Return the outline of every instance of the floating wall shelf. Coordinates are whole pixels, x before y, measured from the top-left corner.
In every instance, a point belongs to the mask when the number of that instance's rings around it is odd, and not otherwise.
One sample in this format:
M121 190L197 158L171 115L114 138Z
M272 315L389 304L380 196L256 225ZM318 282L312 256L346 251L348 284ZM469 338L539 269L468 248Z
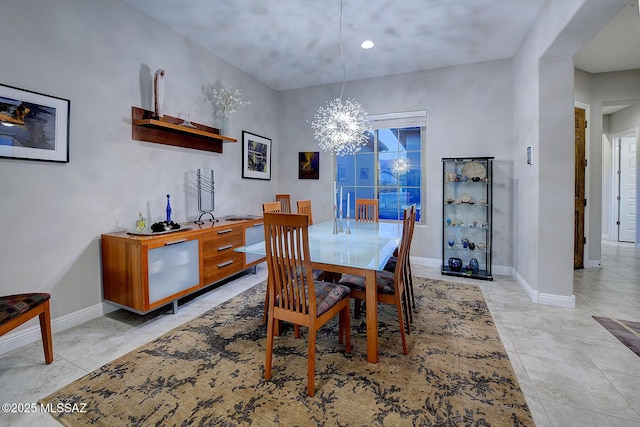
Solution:
M234 143L238 140L226 136L220 135L218 129L195 123L191 123L195 128L186 127L181 125L185 120L170 116L164 115L161 119L153 118L153 112L136 107L132 107L132 139L137 140L201 150L222 153L224 142L230 142Z

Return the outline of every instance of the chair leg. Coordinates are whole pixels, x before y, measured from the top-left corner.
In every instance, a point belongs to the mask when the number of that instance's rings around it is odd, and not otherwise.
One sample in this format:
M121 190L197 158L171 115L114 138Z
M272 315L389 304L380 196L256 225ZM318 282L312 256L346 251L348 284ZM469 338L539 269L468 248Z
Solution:
M268 293L265 297L264 307L263 312L263 324L265 324L267 323L268 305Z
M273 316L269 316L267 322L267 331L266 354L265 367L264 376L265 380L271 380L272 360L274 340L274 334L275 322Z
M409 297L406 292L402 296L401 301L403 305L404 315L404 320L406 323L406 327L407 333L410 333L410 324L412 323L410 313L409 315L410 310L410 306Z
M357 298L355 298L354 301L354 317L356 318L360 318L361 312L362 303L363 301Z
M411 304L413 308L413 310L416 310L415 298L414 293L412 275L410 264L409 262L408 265L408 286L410 294L411 300ZM411 315L412 321L413 319Z
M42 339L46 364L52 363L53 359L52 338L52 334L50 318L50 308L49 299L43 303L43 312L39 314L39 319Z
M308 339L308 387L307 394L310 398L314 396L314 392L315 384L314 386L315 366L315 358L316 336L316 330L310 327Z
M400 297L397 297L397 304L396 302L397 308L398 316L402 345L404 355L408 354L408 350L406 340L404 320L403 305Z
M347 307L341 311L341 316L343 317L342 325L342 329L345 335L345 339L346 351L347 354L351 354L352 348L351 340L351 336L350 305L347 305Z

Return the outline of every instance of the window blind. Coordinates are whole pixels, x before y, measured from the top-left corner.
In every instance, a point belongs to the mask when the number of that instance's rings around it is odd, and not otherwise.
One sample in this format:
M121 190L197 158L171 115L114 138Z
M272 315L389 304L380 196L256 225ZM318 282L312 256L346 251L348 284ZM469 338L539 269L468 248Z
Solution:
M371 115L368 116L369 122L371 129L400 128L411 127L425 127L427 122L426 117L426 111L409 111L411 112L394 113Z

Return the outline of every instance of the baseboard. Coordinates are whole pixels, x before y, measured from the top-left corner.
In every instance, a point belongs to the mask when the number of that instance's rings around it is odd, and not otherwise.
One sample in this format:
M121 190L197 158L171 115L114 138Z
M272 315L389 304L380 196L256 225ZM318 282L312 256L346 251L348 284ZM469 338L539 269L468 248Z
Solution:
M586 260L584 263L584 268L601 268L602 266L601 264L601 260Z
M514 269L512 269L512 276L525 292L533 302L538 303L539 299L539 292L531 287L529 283Z
M516 281L527 294L534 303L566 308L575 308L575 295L567 296L553 294L542 293L532 288L528 282L514 269L512 275Z
M95 305L51 320L52 329L52 333L60 332L74 327L118 309L112 305L104 303L100 303ZM36 322L34 326L29 327L12 332L0 337L0 354L4 354L37 341L41 341L41 334L39 324Z
M539 303L542 304L564 308L575 308L575 295L567 296L556 295L554 294L539 293Z

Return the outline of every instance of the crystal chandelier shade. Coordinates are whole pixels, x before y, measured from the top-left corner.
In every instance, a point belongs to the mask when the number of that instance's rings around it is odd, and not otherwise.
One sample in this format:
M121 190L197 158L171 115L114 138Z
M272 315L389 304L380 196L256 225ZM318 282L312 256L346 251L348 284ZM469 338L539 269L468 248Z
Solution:
M397 158L392 161L390 167L391 171L395 174L399 175L403 175L409 171L411 165L409 160L405 158Z
M327 102L325 106L319 108L311 125L314 132L314 137L323 151L329 152L340 156L353 154L368 142L368 116L366 110L356 101L350 98L342 100L346 78L342 40L342 11L343 5L341 0L340 13L340 49L343 75L342 90L339 98Z
M311 125L314 131L314 136L323 151L334 153L340 156L353 154L359 150L367 142L369 138L366 133L368 129L368 120L367 113L361 105L355 100L348 98L343 102L341 98L337 98L328 102L324 106L319 108Z

